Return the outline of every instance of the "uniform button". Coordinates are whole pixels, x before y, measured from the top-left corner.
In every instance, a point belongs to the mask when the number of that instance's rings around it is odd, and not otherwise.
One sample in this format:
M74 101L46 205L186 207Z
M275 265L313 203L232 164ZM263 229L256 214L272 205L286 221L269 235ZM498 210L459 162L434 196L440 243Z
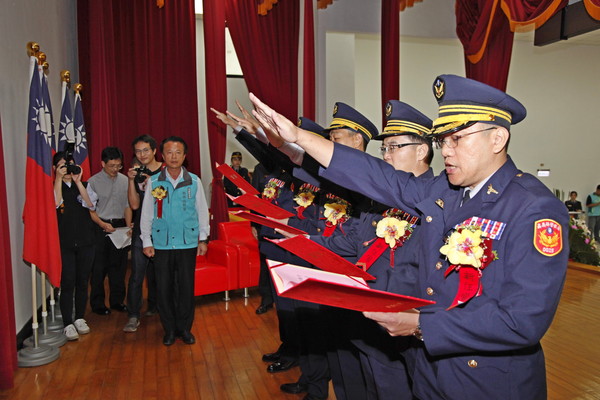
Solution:
M426 293L431 296L432 295L434 294L434 290L430 287L429 286L426 290Z
M433 218L431 216L427 216L426 218L426 222L430 223L431 221L432 223Z
M468 361L468 366L472 368L476 368L478 365L477 361L473 359Z
M372 221L372 226L375 227L376 227L378 223L376 222L378 221Z
M321 232L321 228L317 228L317 232Z
M438 270L440 270L442 268L443 264L441 261L438 261L436 264L435 268Z

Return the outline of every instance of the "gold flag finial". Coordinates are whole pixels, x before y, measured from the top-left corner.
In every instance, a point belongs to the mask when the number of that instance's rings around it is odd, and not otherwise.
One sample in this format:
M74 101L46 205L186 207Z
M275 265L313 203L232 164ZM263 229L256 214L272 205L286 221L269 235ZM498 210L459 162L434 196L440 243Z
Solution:
M61 82L66 82L69 86L70 82L70 71L68 70L63 70L60 72Z
M79 83L76 83L74 86L74 90L76 94L79 94L83 89L83 85Z
M37 52L38 53L40 48L38 43L31 41L33 42L28 42L26 46L27 50L27 55L30 56L37 56Z
M39 65L43 65L43 64L46 60L46 53L40 51L37 55Z
M42 64L43 70L44 70L44 74L47 75L49 74L49 63L46 61L45 60Z

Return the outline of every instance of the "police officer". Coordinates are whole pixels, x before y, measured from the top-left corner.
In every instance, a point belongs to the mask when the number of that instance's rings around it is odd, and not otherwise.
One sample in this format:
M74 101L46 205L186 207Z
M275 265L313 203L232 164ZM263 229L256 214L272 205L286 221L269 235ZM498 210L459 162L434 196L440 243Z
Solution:
M356 154L343 146L334 146L306 135L253 96L261 121L275 123L278 131L285 140L297 143L328 169L322 173L325 177L369 194L379 201L400 207L413 207L425 222L421 228L418 256L420 296L436 301L434 306L402 313L364 313L394 335L417 337L421 343L410 352L415 365L413 391L419 399L492 398L545 399L547 394L544 358L540 340L550 325L558 304L565 277L568 254L567 228L568 216L564 205L536 178L517 169L507 152L511 126L526 118L525 106L506 93L479 82L454 75L441 75L435 79L433 89L439 108L439 116L433 123L433 134L444 158L445 171L433 180L424 183L403 172L390 173L391 167L372 157Z
M417 267L413 254L419 242L415 237L420 225L420 218L404 211L377 203L368 212L364 212L345 234L328 238L310 236L314 241L345 257L357 257L357 265L365 267L377 280L368 283L371 288L386 291L391 288L399 294L416 296ZM347 311L343 329L353 345L358 348L368 399L400 399L413 400L405 362L399 351L409 346L409 338L392 338L379 326L359 313ZM380 149L383 159L397 170L409 172L422 179L432 179L433 173L429 166L433 157L432 143L429 137L432 121L422 113L405 103L392 99L386 106L387 123L382 133L373 139L384 141ZM352 398L357 381L363 381L347 373L347 369L341 368L347 398ZM394 242L388 239L393 236Z

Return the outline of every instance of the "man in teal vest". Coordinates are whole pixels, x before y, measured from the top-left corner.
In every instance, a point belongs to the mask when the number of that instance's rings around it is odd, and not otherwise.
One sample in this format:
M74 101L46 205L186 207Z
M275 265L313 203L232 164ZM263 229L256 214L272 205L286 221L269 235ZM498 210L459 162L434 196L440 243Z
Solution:
M591 193L586 200L586 206L588 209L588 226L591 232L593 232L594 238L598 242L600 239L600 185L598 185L595 192Z
M185 344L195 344L195 339L191 331L194 315L194 280L196 255L206 254L209 231L209 217L207 203L200 179L182 166L187 153L187 146L184 140L178 137L172 136L163 141L160 148L166 166L160 173L151 177L143 201L140 226L144 254L154 260L157 288L158 311L165 333L163 344L170 347L179 336Z

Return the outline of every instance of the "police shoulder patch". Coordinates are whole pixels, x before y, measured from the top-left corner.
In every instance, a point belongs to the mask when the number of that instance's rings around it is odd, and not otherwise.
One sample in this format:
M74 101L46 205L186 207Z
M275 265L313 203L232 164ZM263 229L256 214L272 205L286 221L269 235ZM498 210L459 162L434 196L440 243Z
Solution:
M533 238L534 246L537 251L546 256L554 256L560 253L563 247L562 240L562 236L563 234L561 225L552 219L542 219L534 222L534 240Z

